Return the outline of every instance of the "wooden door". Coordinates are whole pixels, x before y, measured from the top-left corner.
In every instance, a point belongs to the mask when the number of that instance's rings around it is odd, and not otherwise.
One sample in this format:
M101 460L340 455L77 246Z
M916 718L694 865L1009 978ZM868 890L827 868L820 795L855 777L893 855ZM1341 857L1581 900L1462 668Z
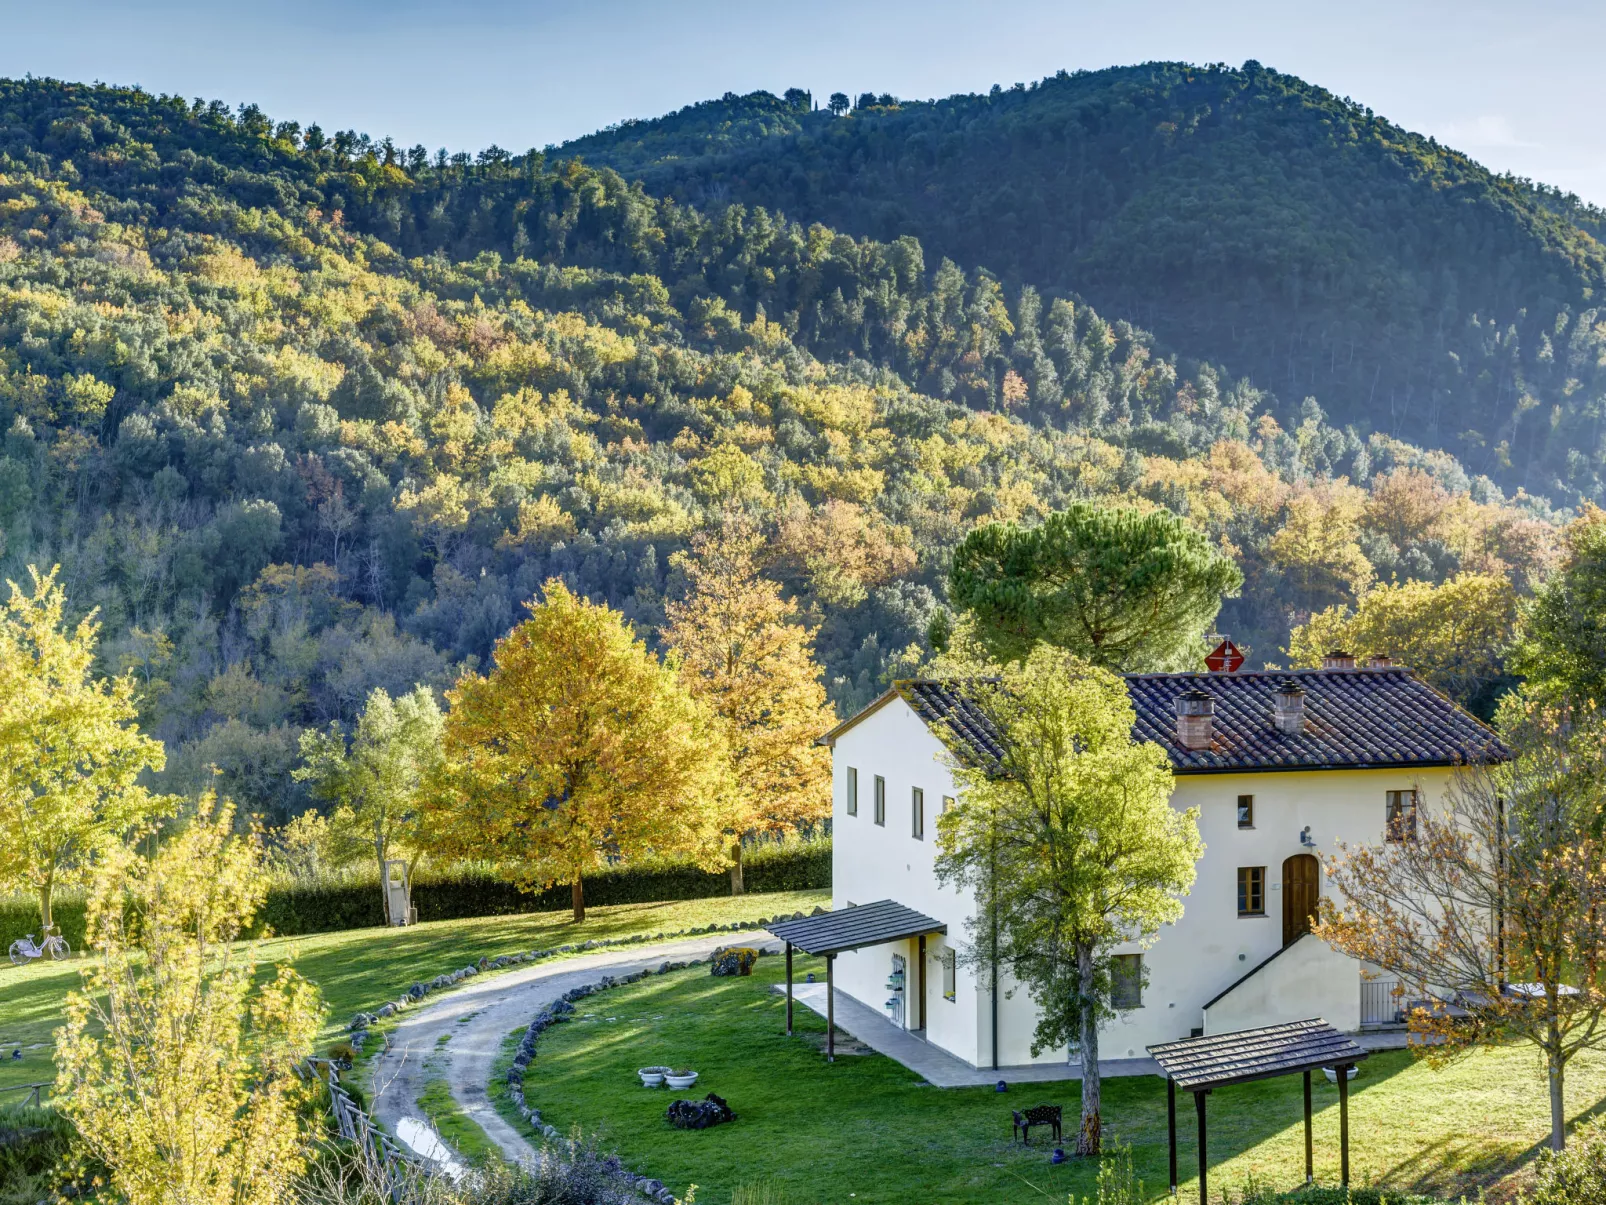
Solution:
M1283 945L1287 945L1311 930L1313 915L1317 909L1320 887L1320 866L1317 858L1309 854L1299 854L1288 858L1283 865Z

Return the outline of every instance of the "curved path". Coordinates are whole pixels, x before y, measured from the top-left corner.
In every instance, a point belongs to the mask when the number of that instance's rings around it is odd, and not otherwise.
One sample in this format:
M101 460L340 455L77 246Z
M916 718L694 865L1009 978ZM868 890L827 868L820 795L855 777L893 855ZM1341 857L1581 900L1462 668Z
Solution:
M459 1106L512 1161L531 1161L538 1157L530 1143L495 1111L486 1090L506 1036L527 1025L537 1012L573 988L594 982L606 974L620 975L660 966L663 962L706 958L716 947L740 944L776 948L774 939L762 931L752 930L597 952L475 978L404 1013L389 1034L389 1048L374 1057L369 1098L374 1119L394 1136L402 1119L426 1122L416 1100L430 1078L443 1077ZM448 1044L437 1045L442 1035L451 1035ZM539 1096L532 1095L531 1103L539 1108Z

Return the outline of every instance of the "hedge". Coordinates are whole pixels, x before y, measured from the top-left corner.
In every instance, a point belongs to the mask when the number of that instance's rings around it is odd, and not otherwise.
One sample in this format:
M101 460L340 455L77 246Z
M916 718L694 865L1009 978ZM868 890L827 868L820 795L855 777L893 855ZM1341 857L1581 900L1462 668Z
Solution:
M279 936L297 936L383 925L382 899L377 877L357 877L314 883L289 882L274 887L257 919L257 931L268 929ZM506 915L568 908L571 888L563 884L539 893L525 893L486 870L441 875L421 874L413 886L413 900L420 922ZM728 871L707 872L685 863L653 862L601 872L585 879L586 904L596 906L716 897L729 893ZM831 881L831 841L827 839L761 845L749 851L744 860L744 884L749 893L829 889ZM6 947L27 932L39 937L39 916L35 900L20 896L0 899L0 944ZM59 895L52 906L57 924L75 951L83 947L86 908L81 895Z

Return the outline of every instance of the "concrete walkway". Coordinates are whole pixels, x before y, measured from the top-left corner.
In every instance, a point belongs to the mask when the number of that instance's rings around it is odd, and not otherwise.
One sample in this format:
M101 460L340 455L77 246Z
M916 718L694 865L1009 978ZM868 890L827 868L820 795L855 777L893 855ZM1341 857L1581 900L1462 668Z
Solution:
M892 1023L887 1017L838 990L835 994L835 1027L882 1054L906 1066L936 1087L991 1086L1001 1078L1008 1083L1080 1081L1081 1066L1065 1063L1042 1063L998 1068L975 1068L953 1055ZM1157 1064L1149 1057L1100 1060L1100 1074L1104 1078L1161 1074ZM826 986L822 983L794 984L794 1000L823 1017L826 1012ZM784 984L773 989L784 994Z

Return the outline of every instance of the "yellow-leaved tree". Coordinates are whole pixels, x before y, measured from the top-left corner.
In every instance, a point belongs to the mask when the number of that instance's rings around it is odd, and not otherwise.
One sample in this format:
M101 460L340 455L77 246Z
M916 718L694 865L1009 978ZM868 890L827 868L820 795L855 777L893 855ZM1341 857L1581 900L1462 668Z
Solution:
M676 673L635 638L619 612L576 596L559 579L551 579L527 618L498 643L489 675L465 674L450 692L444 744L449 766L442 789L428 801L421 837L445 855L497 860L526 891L569 882L575 920L584 920L584 876L612 861L654 854L684 854L709 867L718 866L727 752L709 709L690 696Z
M1486 713L1494 690L1506 677L1504 658L1514 638L1519 616L1518 594L1507 577L1480 573L1463 573L1439 585L1418 581L1376 586L1361 596L1354 610L1340 604L1321 611L1291 632L1288 652L1295 666L1319 667L1327 650L1343 649L1363 658L1383 656L1415 670L1422 678L1461 703Z
M730 753L726 820L733 895L743 893L742 838L752 833L794 830L826 818L831 808L830 757L814 741L836 722L810 648L815 632L799 623L795 604L782 598L778 585L759 574L756 559L763 537L750 525L732 516L715 532L701 534L692 541L691 555L678 554L675 562L687 575L689 589L685 599L667 604L663 637L689 691L713 710Z
M98 853L118 844L131 828L161 811L165 803L136 784L145 768L160 769L165 761L161 743L139 732L134 677L101 678L92 670L98 631L92 615L69 628L63 620L65 597L54 570L43 576L30 566L31 594L10 582L10 598L0 615L0 885L32 891L37 897L46 934L53 928L52 895L64 881L81 877Z
M96 957L67 1006L67 1023L56 1036L57 1098L93 1153L110 1168L111 1188L130 1205L272 1205L286 1198L304 1166L309 1136L300 1108L305 1087L295 1065L310 1054L322 1014L315 988L284 965L271 982L256 984L256 959L235 943L267 895L268 880L257 839L233 835L232 810L206 797L193 820L146 859L125 846L108 851L96 875L89 903L89 934Z

